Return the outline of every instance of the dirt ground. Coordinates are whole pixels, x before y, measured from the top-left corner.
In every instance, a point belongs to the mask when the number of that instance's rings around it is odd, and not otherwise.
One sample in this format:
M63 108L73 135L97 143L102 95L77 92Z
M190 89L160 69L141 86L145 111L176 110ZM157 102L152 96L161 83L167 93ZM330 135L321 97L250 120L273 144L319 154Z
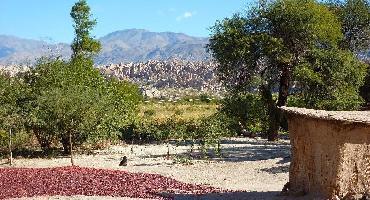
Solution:
M113 146L108 149L102 151L98 151L91 155L75 155L75 164L82 167L88 167L108 169L117 169L132 172L140 172L160 174L183 182L208 185L216 187L236 191L225 194L213 194L202 196L180 195L176 196L175 199L260 199L289 199L286 197L277 196L288 179L288 175L290 160L290 146L288 140L281 140L277 142L268 142L262 139L232 138L222 140L222 145L221 158L211 156L206 159L197 158L199 153L193 153L193 159L186 158L190 150L190 146L170 144L152 145L137 145ZM14 160L14 167L28 167L33 168L66 166L70 165L70 159L65 157L59 157L51 159L25 159L19 158ZM57 199L69 200L80 199L130 199L128 198L96 197L90 197L76 196L74 197L49 197L21 198L24 199L38 199L36 200ZM122 167L118 166L123 155L128 157L128 166ZM2 160L0 167L7 167L6 160ZM167 160L167 154L169 148L171 157Z

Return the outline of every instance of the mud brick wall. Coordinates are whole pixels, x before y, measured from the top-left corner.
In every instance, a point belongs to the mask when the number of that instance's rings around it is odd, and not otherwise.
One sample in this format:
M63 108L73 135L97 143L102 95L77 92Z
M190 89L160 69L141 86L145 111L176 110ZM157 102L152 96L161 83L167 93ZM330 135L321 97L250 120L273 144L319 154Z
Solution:
M292 148L292 159L289 174L290 189L288 194L295 195L306 195L328 199L332 199L352 197L361 197L370 193L370 111L364 111L348 112L344 111L323 111L298 108L282 107L288 117L289 128L289 132Z

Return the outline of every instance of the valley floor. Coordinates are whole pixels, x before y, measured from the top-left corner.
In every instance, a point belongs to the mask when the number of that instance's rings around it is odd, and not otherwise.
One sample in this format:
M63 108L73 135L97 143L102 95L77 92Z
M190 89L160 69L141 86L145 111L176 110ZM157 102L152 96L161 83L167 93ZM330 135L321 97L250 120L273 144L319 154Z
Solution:
M261 139L232 138L223 140L222 145L222 158L194 159L187 159L186 156L190 150L190 146L172 144L167 146L166 144L156 145L137 145L113 146L106 150L96 152L92 155L76 155L75 162L77 166L107 169L114 169L123 170L131 172L140 172L160 174L183 182L207 185L241 192L232 192L227 194L215 195L208 195L200 197L184 196L176 196L175 199L287 199L287 197L281 197L277 196L287 181L290 161L290 148L289 141L283 140L276 142L269 142ZM52 159L15 159L14 164L15 167L24 167L35 168L69 166L70 162L69 158L54 158ZM77 196L75 197L51 197L23 198L24 199L35 199L39 200L54 199L72 200L73 199L130 199L128 198L96 197L87 197ZM123 155L128 156L128 166L122 167L118 166ZM166 158L168 147L170 150L170 159ZM7 164L1 164L0 167L7 167ZM195 152L193 157L197 157ZM4 159L2 163L7 162Z

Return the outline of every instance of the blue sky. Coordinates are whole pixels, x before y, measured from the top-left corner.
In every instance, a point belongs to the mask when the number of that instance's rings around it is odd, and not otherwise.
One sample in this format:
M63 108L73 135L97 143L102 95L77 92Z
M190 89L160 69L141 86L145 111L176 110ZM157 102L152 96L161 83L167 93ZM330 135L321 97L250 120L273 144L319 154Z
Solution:
M99 21L93 33L96 37L100 37L114 31L132 28L146 29L151 31L162 32L167 31L176 32L180 32L195 36L208 36L209 32L208 28L214 24L216 20L231 16L233 13L245 10L249 6L257 0L88 0L93 16ZM71 42L73 38L73 31L71 19L69 15L71 8L76 0L0 0L0 34L12 35L24 38L36 39L40 39L52 42Z

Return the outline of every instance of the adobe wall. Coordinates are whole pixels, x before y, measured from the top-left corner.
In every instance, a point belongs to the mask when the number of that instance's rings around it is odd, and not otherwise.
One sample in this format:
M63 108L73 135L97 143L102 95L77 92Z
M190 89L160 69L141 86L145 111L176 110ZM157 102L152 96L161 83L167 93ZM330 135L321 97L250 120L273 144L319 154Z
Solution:
M326 199L352 197L361 197L366 194L370 194L370 111L356 112L338 112L320 111L307 109L283 107L282 109L287 113L289 124L289 131L292 148L292 160L289 173L289 178L290 186L289 193L293 195L302 195L306 194L310 196L320 197Z

